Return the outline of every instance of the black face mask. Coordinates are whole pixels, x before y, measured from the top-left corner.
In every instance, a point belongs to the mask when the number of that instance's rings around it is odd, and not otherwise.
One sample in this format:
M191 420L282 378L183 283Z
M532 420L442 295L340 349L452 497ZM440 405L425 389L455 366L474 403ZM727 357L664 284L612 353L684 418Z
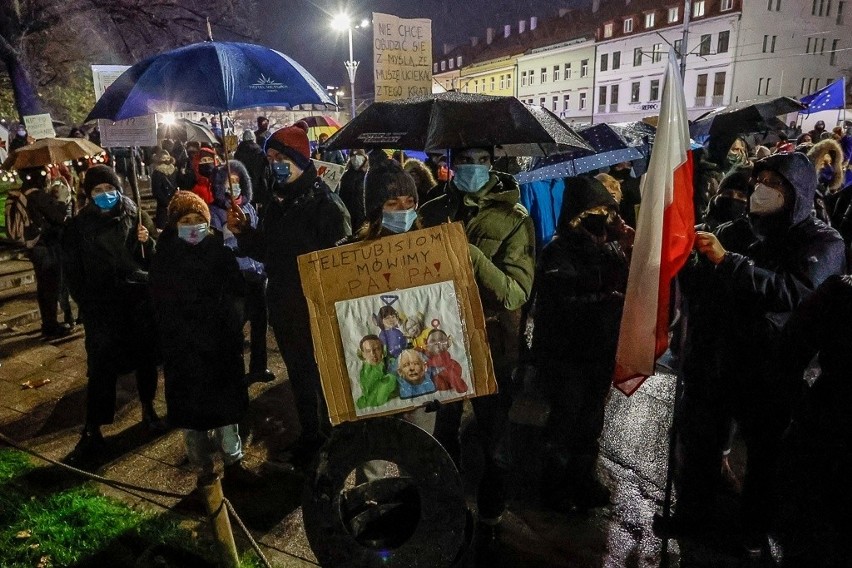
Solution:
M593 235L600 237L605 237L607 234L608 215L604 214L590 214L581 219L580 223L584 229Z
M198 168L199 174L205 177L210 177L213 173L214 169L214 165L211 163L207 163L203 164L200 164Z
M745 215L746 209L746 202L742 200L738 200L725 197L715 197L710 211L712 215L717 221L724 222L731 221Z

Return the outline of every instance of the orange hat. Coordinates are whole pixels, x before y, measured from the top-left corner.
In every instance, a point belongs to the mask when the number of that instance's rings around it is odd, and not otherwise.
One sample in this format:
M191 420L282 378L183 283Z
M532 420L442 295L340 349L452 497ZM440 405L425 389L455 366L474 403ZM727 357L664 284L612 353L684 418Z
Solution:
M300 168L304 170L308 168L311 164L310 155L310 147L307 135L306 123L300 121L291 126L279 129L267 139L264 151L274 149L289 158Z
M169 203L167 207L169 224L175 225L180 218L190 213L197 213L203 217L209 225L210 219L210 212L208 207L202 198L191 191L176 191Z

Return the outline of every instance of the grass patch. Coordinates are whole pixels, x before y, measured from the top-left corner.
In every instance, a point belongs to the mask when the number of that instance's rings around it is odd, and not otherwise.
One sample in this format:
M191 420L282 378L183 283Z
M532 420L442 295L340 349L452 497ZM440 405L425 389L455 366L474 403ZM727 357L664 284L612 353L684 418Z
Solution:
M136 566L146 554L150 555L151 565L155 564L153 555L170 558L169 565L206 567L216 565L210 553L210 542L200 540L197 534L181 525L177 518L133 509L119 501L105 497L87 484L52 492L33 490L25 476L36 469L25 454L10 450L0 450L0 566L6 568L74 566ZM252 553L245 555L241 566L249 568L262 566Z

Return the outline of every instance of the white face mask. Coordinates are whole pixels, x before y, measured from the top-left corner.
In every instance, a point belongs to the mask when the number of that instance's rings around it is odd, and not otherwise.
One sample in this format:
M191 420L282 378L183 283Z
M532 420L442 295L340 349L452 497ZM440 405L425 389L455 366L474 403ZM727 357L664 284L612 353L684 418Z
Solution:
M359 169L365 163L366 157L362 155L353 155L351 158L351 162L354 169Z
M758 216L765 215L770 215L781 211L784 207L785 202L784 193L780 191L763 184L759 183L755 185L755 189L750 198L750 213Z

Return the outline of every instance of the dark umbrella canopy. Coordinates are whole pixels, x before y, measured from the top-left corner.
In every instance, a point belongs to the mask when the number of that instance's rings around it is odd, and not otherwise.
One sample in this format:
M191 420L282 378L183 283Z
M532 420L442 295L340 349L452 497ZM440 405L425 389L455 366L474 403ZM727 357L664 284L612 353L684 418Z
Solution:
M290 107L305 104L334 104L320 84L299 64L280 52L261 46L243 43L209 41L189 45L153 56L130 67L108 88L88 116L87 121L97 118L119 120L161 112L194 111L213 113L251 107L274 106Z
M717 163L721 162L737 135L774 129L778 123L776 116L805 109L805 105L790 97L778 97L770 99L756 99L741 101L706 113L690 124L690 136L697 140L710 136L709 150L710 158Z
M377 147L422 150L498 146L501 154L521 156L548 155L573 148L590 149L588 145L560 119L545 109L526 105L514 97L502 97L454 92L428 95L395 101L374 103L330 138L327 145L328 150Z
M158 139L170 138L184 142L195 142L204 143L212 145L219 143L219 141L208 125L183 118L177 118L173 124L160 124L158 127Z

